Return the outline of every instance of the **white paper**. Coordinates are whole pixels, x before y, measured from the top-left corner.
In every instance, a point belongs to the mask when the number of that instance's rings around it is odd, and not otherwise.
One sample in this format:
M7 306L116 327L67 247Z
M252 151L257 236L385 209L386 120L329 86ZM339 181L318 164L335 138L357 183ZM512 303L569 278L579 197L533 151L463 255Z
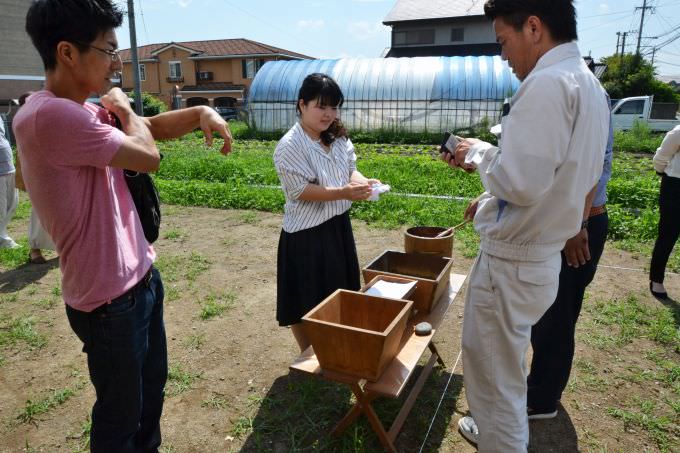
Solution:
M390 282L383 280L379 280L365 292L366 294L376 296L388 297L390 298L401 299L415 286L417 282L404 283Z
M380 184L375 184L371 186L372 192L371 196L367 199L370 201L377 201L379 198L380 194L387 192L390 190L390 186L388 184L384 184L378 183Z

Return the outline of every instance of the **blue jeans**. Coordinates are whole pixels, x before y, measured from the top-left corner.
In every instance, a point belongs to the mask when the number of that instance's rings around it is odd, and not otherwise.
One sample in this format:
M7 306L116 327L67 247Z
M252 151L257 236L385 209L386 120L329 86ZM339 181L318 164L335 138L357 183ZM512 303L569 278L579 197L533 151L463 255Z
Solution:
M96 392L96 401L92 410L92 424L90 436L91 452L131 453L144 452L157 452L161 443L160 420L164 397L164 388L167 378L167 348L163 316L163 305L164 291L159 272L152 268L150 278L145 278L133 288L123 295L89 313L79 311L67 306L66 310L70 325L84 345L83 350L87 355L90 378Z

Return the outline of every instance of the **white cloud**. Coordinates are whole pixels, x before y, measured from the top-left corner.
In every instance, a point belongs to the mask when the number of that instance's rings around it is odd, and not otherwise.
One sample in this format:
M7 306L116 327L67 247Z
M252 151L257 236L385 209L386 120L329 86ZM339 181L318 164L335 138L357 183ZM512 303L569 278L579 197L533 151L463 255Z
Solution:
M388 27L384 26L381 22L375 22L359 21L350 23L348 27L348 31L353 38L360 41L372 39L374 37L382 33L387 32Z
M606 3L600 3L598 6L599 12L603 14L609 13L610 9L608 4Z
M389 1L387 0L352 0L352 2L357 3L379 3Z
M176 2L178 6L179 6L182 8L187 8L192 2L192 0L177 0Z
M299 20L296 24L297 29L302 30L310 31L311 30L319 30L324 27L325 21L321 19L317 19L315 20Z

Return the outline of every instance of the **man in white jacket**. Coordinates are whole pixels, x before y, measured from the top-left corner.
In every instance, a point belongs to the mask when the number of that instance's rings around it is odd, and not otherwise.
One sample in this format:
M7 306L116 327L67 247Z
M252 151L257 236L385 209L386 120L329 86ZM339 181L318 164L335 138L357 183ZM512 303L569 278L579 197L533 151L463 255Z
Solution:
M494 29L504 57L522 83L510 101L502 119L502 135L498 147L475 139L463 140L453 153L441 156L451 165L470 171L477 169L486 191L480 198L474 219L475 228L480 234L480 251L469 276L462 338L465 388L471 416L459 420L459 428L467 440L477 443L480 452L526 452L529 440L525 359L532 327L555 300L561 263L560 253L566 241L580 230L586 196L596 184L601 173L608 136L609 112L605 92L585 64L574 41L576 37L575 9L571 0L489 0L485 5L485 15L494 21Z

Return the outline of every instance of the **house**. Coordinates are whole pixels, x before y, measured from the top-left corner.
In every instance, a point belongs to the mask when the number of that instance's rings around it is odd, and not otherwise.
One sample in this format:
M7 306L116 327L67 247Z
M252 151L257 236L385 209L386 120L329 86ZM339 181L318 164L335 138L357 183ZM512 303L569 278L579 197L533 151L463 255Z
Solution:
M44 86L44 68L40 57L25 30L26 14L31 3L30 1L12 0L0 0L0 29L3 35L2 44L0 48L0 111L6 113L9 100L18 98L24 91L39 90Z
M599 63L595 62L591 56L585 56L583 58L586 64L593 74L599 79L601 79L608 67L606 63Z
M460 0L456 1L446 0L398 0L383 21L383 25L392 26L391 46L384 56L388 57L443 56L466 56L501 55L500 46L497 42L491 21L484 16L484 0Z
M182 107L188 107L196 105L208 105L216 107L233 107L243 105L252 81L260 67L268 61L314 59L311 57L246 39L223 39L219 40L178 42L151 44L138 47L138 60L142 91L151 93L165 102L170 108L173 104L173 100ZM123 91L133 91L134 84L130 49L120 51L123 66L121 83Z

